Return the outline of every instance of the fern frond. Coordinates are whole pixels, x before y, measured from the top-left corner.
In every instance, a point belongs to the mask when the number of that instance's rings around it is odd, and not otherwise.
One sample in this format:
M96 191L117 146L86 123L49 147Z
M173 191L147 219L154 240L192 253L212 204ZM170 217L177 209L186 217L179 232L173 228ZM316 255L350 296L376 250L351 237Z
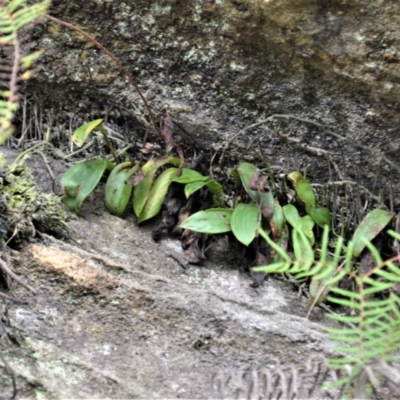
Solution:
M293 227L292 236L292 243L295 255L294 260L290 260L288 254L282 249L264 232L260 233L282 259L268 266L255 268L255 270L270 273L290 273L298 279L304 277L310 277L323 283L329 290L328 301L345 307L352 310L352 315L345 315L327 314L326 316L343 324L343 328L326 328L331 339L339 344L335 349L343 354L342 358L328 360L333 368L342 371L341 378L334 384L356 392L360 382L366 382L364 386L369 385L375 388L377 379L373 380L369 374L376 367L380 371L382 366L396 358L395 354L400 348L400 299L392 290L394 284L400 281L400 268L395 262L400 257L395 257L384 262L378 250L370 241L364 240L366 249L371 253L374 259L375 266L365 273L358 275L353 266L353 255L354 243L350 241L345 249L343 239L339 237L333 257L328 258L328 228L325 228L320 247L318 260L306 236L299 230ZM337 287L336 285L346 274L358 285L355 291ZM400 234L393 231L388 231L391 236L400 242ZM355 326L349 330L348 325Z
M352 344L348 347L339 346L335 349L347 355L344 359L333 359L329 361L333 368L352 370L351 374L337 383L340 384L349 383L363 372L365 367L377 361L382 362L390 362L395 358L394 352L400 349L400 298L393 293L383 299L372 299L370 295L381 295L392 288L394 283L398 281L400 270L390 262L382 262L379 252L369 241L366 246L374 257L376 266L366 274L358 276L356 280L359 288L358 293L333 287L328 300L351 308L357 311L357 316L347 316L326 314L328 317L343 323L350 322L357 325L355 329L327 328L332 340ZM382 269L389 265L391 273Z
M18 95L17 93L19 81L27 79L33 74L28 70L39 55L37 52L24 56L21 53L21 47L19 34L22 28L38 19L45 14L50 4L50 0L45 0L39 3L33 5L27 6L27 0L0 0L0 47L4 60L2 67L3 72L0 77L0 86L7 89L0 90L0 145L4 143L13 132L12 120L18 107ZM21 71L25 71L22 75L18 76Z

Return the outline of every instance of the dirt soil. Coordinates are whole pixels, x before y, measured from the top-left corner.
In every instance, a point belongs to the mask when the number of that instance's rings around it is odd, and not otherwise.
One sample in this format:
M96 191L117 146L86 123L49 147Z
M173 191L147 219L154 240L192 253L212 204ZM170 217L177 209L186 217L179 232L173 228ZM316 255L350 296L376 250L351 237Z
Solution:
M23 303L19 304L0 299L0 308L2 336L1 351L16 376L19 399L160 398L239 398L254 395L256 389L238 381L226 391L216 387L215 376L222 373L229 377L237 371L275 368L278 363L287 367L304 368L306 360L313 355L332 355L332 343L328 341L320 324L306 320L307 300L296 292L292 285L270 278L259 288L250 288L251 278L231 265L229 253L215 246L212 257L201 267L187 265L179 240L164 237L159 244L152 241L150 234L157 220L139 229L132 214L123 219L111 215L104 210L101 186L85 205L82 217L71 216L69 224L70 240L63 241L44 235L40 241L37 237L20 251L13 252L13 270L35 289L37 294L32 294L14 282L10 294ZM0 367L0 395L7 396L12 393L12 385L4 369ZM51 186L45 172L39 172L38 179L47 190ZM40 159L33 156L30 162L35 171L43 171ZM59 178L66 166L58 165L54 169ZM323 311L315 309L313 319L323 318Z

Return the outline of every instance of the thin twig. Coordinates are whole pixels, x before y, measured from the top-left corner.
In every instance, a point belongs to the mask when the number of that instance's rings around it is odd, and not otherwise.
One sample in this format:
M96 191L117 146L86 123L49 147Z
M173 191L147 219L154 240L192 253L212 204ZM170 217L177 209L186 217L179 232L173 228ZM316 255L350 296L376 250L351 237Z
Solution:
M197 142L193 136L180 124L174 120L173 119L173 123L179 127L186 135L186 136L190 138L190 139L197 148L199 148L199 146Z
M15 224L15 227L13 233L9 239L8 237L7 243L6 241L5 245L6 247L17 234L18 233L18 229L17 222L19 222L18 220ZM22 219L23 218L19 219L22 220Z
M146 126L146 131L143 140L142 145L142 149L144 149L146 145L148 139L149 131L149 125ZM140 156L139 165L141 166L143 162L143 156L144 156L142 152L141 151Z
M233 142L240 136L252 129L256 128L269 122L273 120L274 116L271 116L266 119L253 124L248 126L242 130L240 131L227 141L226 141L224 146L222 152L221 158L219 162L220 167L222 166L225 158L226 153L230 146L232 142Z
M91 147L94 143L94 139L92 140L90 140L86 145L79 149L69 154L64 156L64 160L68 160L67 159L72 157L86 150Z
M138 85L132 76L129 72L115 56L111 52L95 39L84 31L78 27L74 25L51 16L46 13L45 17L55 22L68 28L76 31L83 35L87 39L94 44L99 48L113 60L118 67L127 78L139 95L145 106L148 112L149 116L156 131L160 138L162 138L162 135L158 125L155 120L153 113L146 99L140 89Z
M367 188L361 185L356 182L349 180L343 180L339 181L329 181L324 184L312 183L311 186L314 187L336 186L345 185L351 185L356 186L364 192L366 193L373 198L376 202L381 202L382 199L378 196L373 195Z
M55 179L55 176L52 169L51 170L50 164L43 152L39 150L36 150L35 153L38 153L42 158L51 177L54 183Z
M36 295L36 291L29 285L26 283L9 268L4 261L0 259L0 268L13 279L22 286L28 290L32 293Z
M291 119L306 123L311 124L318 127L323 129L325 133L326 133L339 139L346 141L350 143L354 146L366 151L374 156L378 156L390 166L400 172L400 167L387 158L380 150L371 148L361 144L349 137L340 135L333 130L335 129L333 126L325 125L309 119L289 114L285 115L281 115L277 114L270 117L271 118L284 119L288 120Z
M225 156L226 152L233 141L235 141L237 138L250 130L258 127L274 120L275 119L294 120L305 123L310 124L322 129L326 133L337 138L338 139L346 141L350 143L354 146L366 151L371 154L375 156L379 156L384 162L396 170L400 172L400 167L396 164L387 158L380 150L376 149L372 149L359 143L351 138L344 136L334 132L335 127L328 125L322 124L307 118L305 118L290 114L274 114L267 118L254 124L248 126L240 131L227 141L226 141L222 152L221 159L219 165L222 166ZM328 156L336 169L337 169L337 165L333 162L332 158ZM291 141L295 142L297 139Z

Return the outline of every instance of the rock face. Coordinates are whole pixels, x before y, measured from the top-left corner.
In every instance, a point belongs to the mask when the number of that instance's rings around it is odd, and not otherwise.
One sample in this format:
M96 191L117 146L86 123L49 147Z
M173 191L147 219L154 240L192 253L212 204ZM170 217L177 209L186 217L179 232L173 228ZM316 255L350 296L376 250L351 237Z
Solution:
M298 0L194 0L123 1L90 0L83 2L54 0L50 14L77 25L95 37L119 58L134 76L156 112L168 106L172 116L194 135L199 142L217 148L218 144L251 123L274 114L290 114L330 126L333 133L355 141L343 140L314 124L278 120L238 138L231 147L228 158L233 163L239 159L260 160L260 149L271 164L286 171L306 166L314 181L325 182L328 176L328 162L326 157L318 157L306 149L312 147L326 150L339 167L332 178L354 178L377 193L382 189L388 195L389 185L393 185L393 194L399 194L397 173L400 168L396 165L389 166L382 154L395 163L400 140L398 125L400 119L398 98L400 93L399 30L400 5L394 1ZM27 89L47 111L59 120L53 131L61 134L93 117L113 116L117 124L128 124L132 133L134 116L144 111L137 95L107 56L78 34L52 22L46 22L36 30L34 37L38 47L46 50L41 60L42 69ZM285 133L299 140L303 148L280 137L275 133ZM135 135L142 136L144 131L136 130ZM359 143L373 150L358 148Z
M394 205L400 206L397 153L400 146L399 113L399 2L385 0L116 0L54 0L49 14L81 27L114 53L134 76L157 114L167 105L172 117L205 146L210 155L224 142L249 125L275 114L301 118L277 118L238 137L228 150L225 166L244 159L260 163L262 154L278 173L305 167L314 182L352 178L377 194L382 190L386 201L391 186ZM310 354L331 355L331 346L320 326L290 314L300 301L291 290L282 291L274 280L256 291L248 286L248 279L231 270L195 269L184 270L175 260L181 256L169 241L155 248L132 224L107 214L103 219L96 216L71 224L75 237L86 251L61 244L33 245L22 253L17 273L25 276L41 295L28 298L32 304L9 306L10 327L21 329L23 348L9 347L6 357L16 374L22 397L77 397L198 398L213 397L208 389L213 375L225 369L262 368L279 357L282 363L302 366ZM38 106L40 122L50 127L54 138L63 138L82 123L102 116L133 140L140 140L144 134L141 118L145 111L137 95L107 56L77 33L47 20L35 28L29 45L46 50L40 61L41 70L26 86L27 97ZM32 356L29 363L25 362L27 350ZM21 288L15 294L27 298Z
M207 268L182 268L183 253L179 243L170 239L154 244L146 230L134 227L132 219L123 220L107 213L101 216L95 211L71 222L69 227L73 239L79 246L64 243L48 237L45 244L33 244L22 251L14 268L37 292L36 297L17 286L12 293L17 300L29 301L22 304L4 303L0 297L0 311L4 322L1 326L13 341L7 341L3 354L15 374L20 398L130 398L157 399L254 398L266 398L261 377L267 367L273 372L280 364L288 372L292 367L304 373L308 357L334 356L332 345L320 325L292 314L306 315L307 301L287 286L272 279L256 290L250 287L250 279L234 270L210 264ZM3 394L11 394L12 385L4 369L0 367L0 378ZM260 374L259 383L252 384L238 373L252 370ZM315 398L325 398L318 388ZM307 383L313 382L314 370Z

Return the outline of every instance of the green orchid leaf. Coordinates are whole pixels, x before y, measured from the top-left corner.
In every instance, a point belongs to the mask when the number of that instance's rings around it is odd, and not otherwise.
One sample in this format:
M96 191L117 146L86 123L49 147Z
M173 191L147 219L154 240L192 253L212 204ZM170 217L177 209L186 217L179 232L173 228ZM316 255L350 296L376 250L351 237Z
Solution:
M261 222L261 212L259 207L255 203L251 203L247 204L239 203L235 208L232 215L231 220L231 227L234 234L237 239L242 243L247 246L253 241L260 226Z
M307 214L311 217L316 224L322 228L327 224L329 228L330 227L331 221L331 214L328 208L324 207L317 206L313 207L307 207L306 210Z
M316 197L314 192L309 182L297 171L295 171L289 174L288 173L288 178L293 182L295 189L296 193L300 200L304 202L306 208L315 207L316 203Z
M371 242L388 224L394 216L394 214L388 211L376 209L369 212L364 218L359 225L354 233L352 240L354 246L352 253L354 257L359 257L366 245L364 239Z
M183 167L181 176L179 177L174 178L173 181L179 183L186 184L195 182L200 181L204 182L210 179L210 177L208 176L204 176L198 172L194 170L186 168L184 168Z
M203 233L214 234L222 233L231 231L231 218L233 211L228 209L222 208L216 208L198 212L192 215L183 222L180 226L181 228Z
M267 220L271 219L273 215L274 205L274 201L272 193L268 189L267 191L255 190L250 189L250 183L255 175L260 171L257 167L249 163L243 162L239 164L237 169L243 186L245 190L253 201L255 201L260 206L262 214Z
M220 199L222 195L223 191L222 185L218 182L213 179L206 183L207 187L211 190L218 199Z
M300 216L296 207L291 204L286 205L282 207L283 214L286 220L292 227L301 229L302 224Z
M314 245L315 241L314 233L313 230L314 226L314 222L310 216L308 215L301 217L301 229L302 231L310 240L311 245Z
M273 215L269 222L270 224L273 240L276 241L280 238L282 233L283 225L285 221L283 213L282 208L277 199L274 199L274 208Z
M143 165L141 170L142 170L143 175L147 175L150 171L155 169L156 170L160 167L169 163L170 164L174 165L179 166L181 161L179 158L175 157L163 156L165 157L155 158L150 160Z
M166 156L160 158L149 160L141 169L142 174L144 175L144 179L137 184L134 189L134 197L133 206L135 215L138 217L140 216L148 198L154 179L154 177L158 169L165 164L180 165L180 159L175 157L170 157Z
M206 186L219 198L221 197L222 193L222 185L214 180L210 180L208 181L200 181L189 183L185 185L185 194L186 198L188 198L194 193L203 187Z
M206 186L207 182L201 181L197 181L195 182L189 183L185 185L184 191L186 198L188 198L194 193L199 190L203 187Z
M76 164L66 171L62 178L61 183L62 189L64 196L64 201L68 208L72 211L79 213L81 209L83 202L90 193L94 190L101 178L107 166L106 160L86 160Z
M273 195L271 191L267 191L263 192L259 192L259 199L258 203L261 209L262 214L265 218L268 222L269 221L273 218L274 208L274 200Z
M157 168L149 171L145 178L137 184L134 188L134 196L133 207L135 215L139 217L147 201Z
M260 170L255 166L249 163L243 162L242 161L237 168L242 184L245 190L253 201L258 202L260 197L260 192L255 190L251 190L249 187L250 181L252 176Z
M308 215L301 217L300 216L297 209L291 204L287 204L282 208L284 217L289 224L294 228L301 231L309 240L312 246L315 242L315 238L313 232L314 222L310 216Z
M132 162L125 162L116 166L111 172L108 178L105 189L105 203L108 210L113 214L121 216L125 210L131 195L133 187L125 183L127 179L135 173L140 165L137 161L134 165Z
M229 170L229 172L232 177L234 181L235 187L238 188L241 186L241 181L240 176L237 169L235 168L233 168Z
M154 182L149 192L147 200L139 216L138 222L140 223L153 217L159 213L161 209L165 196L171 183L173 179L177 177L178 168L170 168L161 173L160 175Z
M103 121L102 119L97 119L83 125L76 129L73 134L71 138L71 139L75 144L77 146L81 148L90 133L101 125Z

